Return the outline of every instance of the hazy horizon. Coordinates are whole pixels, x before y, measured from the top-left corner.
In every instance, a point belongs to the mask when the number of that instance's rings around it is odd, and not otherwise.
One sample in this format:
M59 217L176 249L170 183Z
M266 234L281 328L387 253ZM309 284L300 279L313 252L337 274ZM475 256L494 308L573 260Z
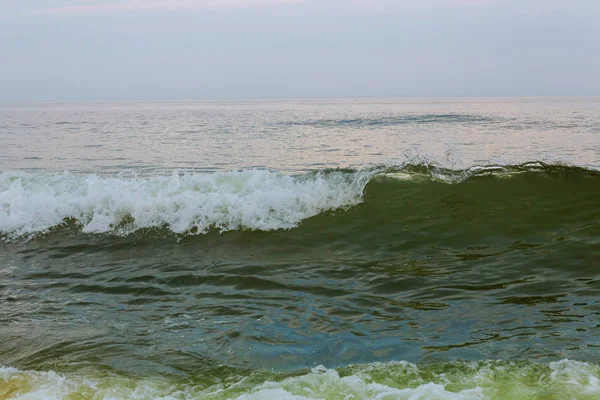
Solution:
M413 102L424 101L481 100L525 100L529 99L534 100L558 100L562 99L585 100L600 100L600 95L566 95L564 96L463 96L449 97L445 96L417 97L329 97L315 97L263 98L258 97L254 98L236 98L202 99L149 99L137 100L133 99L127 100L113 100L109 99L89 100L72 100L68 101L52 100L0 100L0 105L9 106L13 105L76 104L103 104L126 103L197 103L258 102L296 102L353 101L400 101Z
M186 101L339 99L362 98L398 98L593 97L600 95L600 26L596 23L600 14L600 4L591 0L562 1L426 0L416 5L406 1L376 0L371 1L257 0L159 0L149 1L127 0L58 0L50 3L39 0L27 0L18 3L0 0L3 11L0 21L0 52L3 56L0 78L0 102Z

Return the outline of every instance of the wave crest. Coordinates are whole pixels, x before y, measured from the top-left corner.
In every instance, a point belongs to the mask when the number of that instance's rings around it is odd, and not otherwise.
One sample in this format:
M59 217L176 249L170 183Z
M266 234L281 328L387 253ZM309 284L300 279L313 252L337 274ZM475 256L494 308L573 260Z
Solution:
M18 237L44 232L71 220L80 226L83 233L107 233L127 234L140 229L166 226L173 233L204 233L210 229L225 231L241 229L263 230L288 229L297 226L300 221L328 210L351 206L360 202L364 187L369 179L366 173L359 174L344 172L318 173L295 177L264 170L249 170L232 172L173 174L166 176L144 178L102 177L95 175L80 176L69 174L37 174L21 172L7 172L0 174L0 232L9 237Z
M397 166L382 166L356 170L326 170L295 176L264 170L253 170L207 173L174 173L164 176L140 177L110 176L13 172L0 173L0 236L8 240L38 235L63 226L74 226L83 233L108 233L122 236L144 229L165 229L176 234L202 234L214 229L222 232L236 230L255 230L266 231L296 228L303 220L331 210L346 209L362 202L364 189L369 182L386 179L453 184L484 176L513 177L526 172L566 178L579 175L598 177L600 172L579 167L537 162L515 165L495 165L477 166L462 170L447 169L425 161Z

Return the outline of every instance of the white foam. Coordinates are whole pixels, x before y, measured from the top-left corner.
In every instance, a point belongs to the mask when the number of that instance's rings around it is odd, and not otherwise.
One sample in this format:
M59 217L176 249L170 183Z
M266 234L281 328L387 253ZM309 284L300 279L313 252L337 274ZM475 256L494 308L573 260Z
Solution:
M369 172L356 173L336 172L312 174L296 177L263 170L248 170L236 172L193 173L143 178L103 177L95 175L51 174L37 174L21 172L5 172L0 174L0 233L14 237L39 233L62 224L67 219L75 219L85 233L115 233L126 234L139 229L166 226L175 233L204 233L210 229L225 231L241 229L264 230L288 229L295 227L303 220L328 210L355 205L361 201L364 187L369 179Z
M341 377L336 370L327 370L321 367L314 370L309 374L299 377L290 378L280 382L268 382L255 388L251 393L240 395L237 400L244 400L284 399L289 400L302 400L328 398L337 399L364 399L381 400L386 399L409 400L433 399L446 400L480 400L487 399L479 387L470 388L457 392L447 391L443 385L430 382L411 388L395 388L383 384L372 382L367 378L355 375Z
M598 365L575 361L563 360L547 364L541 363L489 361L466 363L446 363L436 367L418 366L406 362L378 363L351 367L345 374L335 370L318 367L306 374L275 381L273 373L265 373L263 382L253 387L247 377L239 377L238 382L227 386L204 387L172 382L162 378L135 379L116 375L65 375L54 372L19 371L13 368L0 368L0 399L51 400L81 398L92 398L98 400L117 400L124 399L141 400L152 399L175 400L210 399L267 400L272 399L303 400L307 399L356 400L362 399L377 400L397 399L402 400L478 400L547 398L550 393L555 399L600 398L600 387L597 382L600 372ZM259 381L260 371L251 380Z
M248 388L246 393L236 394L226 390L205 390L190 386L169 385L166 381L135 380L113 376L103 378L67 377L54 372L24 372L11 368L0 368L0 398L9 399L42 400L57 400L76 397L110 400L130 399L135 400L158 399L166 400L209 399L266 400L272 399L283 400L334 399L365 399L380 400L387 399L410 400L430 399L449 400L486 400L480 388L466 389L459 392L447 391L441 384L429 383L413 388L396 389L382 384L370 382L358 376L340 377L337 371L322 369L302 376L289 378L280 382L266 382L254 388Z

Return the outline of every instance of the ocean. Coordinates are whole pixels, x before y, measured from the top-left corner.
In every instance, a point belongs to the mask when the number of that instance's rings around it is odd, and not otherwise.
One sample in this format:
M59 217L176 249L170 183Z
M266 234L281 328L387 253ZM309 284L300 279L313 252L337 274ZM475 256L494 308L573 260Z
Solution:
M371 100L22 104L0 104L0 399L600 399L600 98L509 98L505 99Z

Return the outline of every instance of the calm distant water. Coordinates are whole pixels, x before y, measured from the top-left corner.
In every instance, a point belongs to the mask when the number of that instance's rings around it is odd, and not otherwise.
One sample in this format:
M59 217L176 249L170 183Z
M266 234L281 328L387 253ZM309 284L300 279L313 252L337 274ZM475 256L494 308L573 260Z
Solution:
M0 105L0 399L476 399L600 399L600 99L386 100Z

